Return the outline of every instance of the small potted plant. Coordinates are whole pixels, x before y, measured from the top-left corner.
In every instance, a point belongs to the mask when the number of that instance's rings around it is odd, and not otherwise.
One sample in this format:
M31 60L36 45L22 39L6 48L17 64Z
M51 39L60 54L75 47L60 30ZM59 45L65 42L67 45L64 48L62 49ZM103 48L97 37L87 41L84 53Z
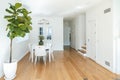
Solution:
M43 39L44 41L44 37L45 36L41 35L39 37L39 45L44 45Z
M32 12L27 11L27 9L23 8L21 3L15 3L14 5L10 4L9 8L5 10L5 11L9 14L4 16L4 17L8 22L6 30L8 33L7 32L7 37L9 37L10 41L10 56L8 61L4 62L3 66L3 70L5 75L5 79L8 80L12 80L14 79L16 75L17 65L17 60L12 59L12 47L13 39L17 37L24 37L26 34L27 33L31 32L29 31L32 30L31 23L32 25L31 21L31 17L28 15Z

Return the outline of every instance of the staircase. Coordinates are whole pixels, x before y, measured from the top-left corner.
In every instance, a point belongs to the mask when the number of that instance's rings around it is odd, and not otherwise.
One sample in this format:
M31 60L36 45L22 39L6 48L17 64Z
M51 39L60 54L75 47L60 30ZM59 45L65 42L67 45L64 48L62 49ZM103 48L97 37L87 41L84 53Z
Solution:
M85 44L80 48L82 49L78 49L78 53L79 53L84 56L86 56L86 44Z

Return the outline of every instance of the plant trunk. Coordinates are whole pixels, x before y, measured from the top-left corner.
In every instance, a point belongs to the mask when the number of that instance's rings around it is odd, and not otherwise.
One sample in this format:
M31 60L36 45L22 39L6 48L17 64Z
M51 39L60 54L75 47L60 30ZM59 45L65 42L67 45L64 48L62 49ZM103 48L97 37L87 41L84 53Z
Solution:
M10 39L10 59L9 61L11 64L12 60L12 39Z

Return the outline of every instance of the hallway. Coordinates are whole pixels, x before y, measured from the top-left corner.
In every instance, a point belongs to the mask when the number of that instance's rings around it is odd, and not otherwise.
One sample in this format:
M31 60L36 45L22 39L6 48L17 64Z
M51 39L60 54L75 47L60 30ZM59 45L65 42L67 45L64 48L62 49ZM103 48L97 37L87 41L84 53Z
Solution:
M74 50L69 47L65 47L65 50L63 51L55 51L54 53L55 59L56 60L50 63L48 63L48 60L46 66L44 65L42 60L37 63L36 65L32 63L27 59L29 59L29 55L27 55L19 62L18 67L17 75L15 79L16 80L111 80L115 79L116 75L110 72L102 67L91 60L87 58L82 56L79 54ZM4 80L2 79L0 79L0 80ZM88 79L85 79L86 78Z

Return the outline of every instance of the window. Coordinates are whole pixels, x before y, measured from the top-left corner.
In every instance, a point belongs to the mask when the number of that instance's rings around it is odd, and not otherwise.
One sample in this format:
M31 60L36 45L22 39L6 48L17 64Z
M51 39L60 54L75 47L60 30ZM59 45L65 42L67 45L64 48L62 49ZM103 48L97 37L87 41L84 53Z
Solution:
M51 40L52 31L50 26L49 28L48 26L47 35L47 40Z
M39 29L40 32L40 35L43 35L43 27L40 27L40 31Z

